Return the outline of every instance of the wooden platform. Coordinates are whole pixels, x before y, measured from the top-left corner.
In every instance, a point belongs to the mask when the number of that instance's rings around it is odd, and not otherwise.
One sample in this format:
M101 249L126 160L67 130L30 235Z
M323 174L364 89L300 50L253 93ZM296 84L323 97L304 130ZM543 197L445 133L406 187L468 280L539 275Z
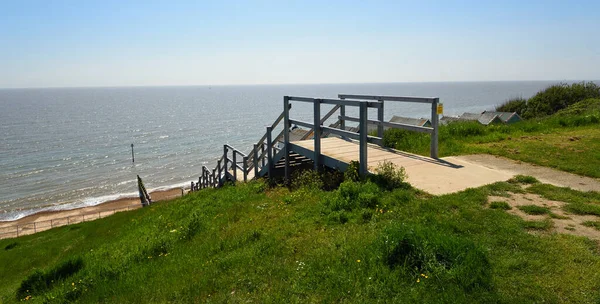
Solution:
M408 182L416 188L435 195L447 194L496 182L509 180L513 175L507 172L490 169L478 164L452 157L437 159L385 148L370 144L367 150L369 171L373 172L380 162L388 161L405 168L408 178ZM346 163L359 160L359 147L358 142L339 138L322 138L321 143L321 153L325 156ZM293 143L308 150L313 151L314 140L297 141Z

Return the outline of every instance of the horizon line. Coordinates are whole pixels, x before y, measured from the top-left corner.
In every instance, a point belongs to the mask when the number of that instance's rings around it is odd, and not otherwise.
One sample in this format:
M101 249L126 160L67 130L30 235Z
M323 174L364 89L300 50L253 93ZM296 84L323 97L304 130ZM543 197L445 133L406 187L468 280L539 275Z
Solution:
M581 79L563 79L559 80L555 79L551 80L470 80L448 81L404 81L382 82L341 82L337 83L333 82L315 83L265 83L229 84L185 84L180 85L174 84L161 85L157 84L153 85L102 85L80 86L73 86L21 87L0 87L0 90L13 90L36 89L82 89L105 88L140 88L163 87L222 87L245 86L283 86L288 85L292 86L297 85L351 85L374 84L406 84L429 83L482 83L505 82L554 82L558 83L565 82L591 82L600 81L600 79L587 80Z

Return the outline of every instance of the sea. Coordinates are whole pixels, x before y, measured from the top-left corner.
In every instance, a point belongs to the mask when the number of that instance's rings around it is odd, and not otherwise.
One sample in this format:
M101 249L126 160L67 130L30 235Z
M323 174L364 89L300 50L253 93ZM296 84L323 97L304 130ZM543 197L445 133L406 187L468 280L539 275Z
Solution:
M197 180L203 164L212 169L223 152L223 145L228 144L247 153L283 110L283 96L296 96L322 98L336 98L338 94L349 94L439 97L444 106L444 115L458 115L464 112L479 112L490 110L510 98L519 97L527 98L557 81L520 81L516 82L471 82L283 85L126 87L61 88L0 89L0 221L15 220L40 211L71 209L99 204L110 200L137 195L136 174L142 177L147 188L153 190L188 186L192 180ZM430 116L430 105L424 104L385 102L385 120L389 119L394 115L419 118ZM312 121L312 105L295 102L289 114L293 119ZM348 115L357 116L357 111L347 111ZM320 113L326 113L328 107L324 106Z

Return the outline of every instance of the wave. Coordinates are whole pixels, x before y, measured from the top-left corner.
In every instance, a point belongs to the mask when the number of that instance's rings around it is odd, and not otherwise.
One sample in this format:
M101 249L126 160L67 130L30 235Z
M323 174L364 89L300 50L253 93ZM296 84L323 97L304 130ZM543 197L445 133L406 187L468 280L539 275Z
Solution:
M47 212L71 210L99 205L104 203L126 198L137 198L139 194L136 190L136 192L121 193L87 198L73 202L61 203L49 206L37 207L18 209L7 211L0 211L0 222L13 221L42 212ZM180 183L152 188L148 188L148 192L171 190L169 189L185 188L190 186L189 181Z

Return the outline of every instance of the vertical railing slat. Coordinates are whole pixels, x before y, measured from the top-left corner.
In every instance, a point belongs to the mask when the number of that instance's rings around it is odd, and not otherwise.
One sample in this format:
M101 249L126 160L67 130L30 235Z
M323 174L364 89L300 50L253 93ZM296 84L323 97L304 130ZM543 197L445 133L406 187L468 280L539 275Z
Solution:
M320 110L321 106L321 99L315 99L313 105L314 118L313 123L314 153L314 169L319 171L321 164L321 129L322 131L320 119L321 120Z
M359 173L361 177L365 177L367 173L368 169L367 149L367 118L368 114L367 109L367 103L361 101L359 111L360 111L359 116L360 121L359 130Z

